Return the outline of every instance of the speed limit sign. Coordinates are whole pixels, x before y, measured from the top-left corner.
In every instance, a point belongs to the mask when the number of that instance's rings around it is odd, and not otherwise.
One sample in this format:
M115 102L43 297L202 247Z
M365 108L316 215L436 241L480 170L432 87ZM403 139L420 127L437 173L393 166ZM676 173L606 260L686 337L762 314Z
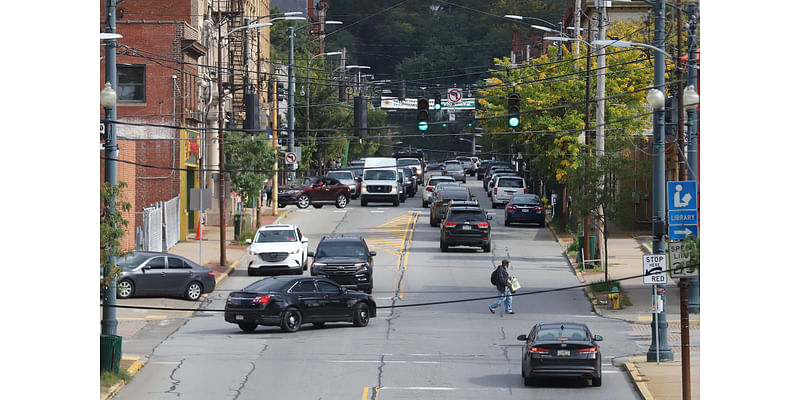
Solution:
M653 254L649 255L643 255L643 284L666 284L667 280L667 256L664 254Z

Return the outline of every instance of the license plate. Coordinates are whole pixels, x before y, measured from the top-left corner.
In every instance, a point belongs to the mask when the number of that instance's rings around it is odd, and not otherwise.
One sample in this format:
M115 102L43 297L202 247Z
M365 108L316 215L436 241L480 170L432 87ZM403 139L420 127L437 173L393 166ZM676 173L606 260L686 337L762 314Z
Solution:
M235 318L235 320L239 321L244 320L244 316L242 315L236 315Z
M531 211L528 209L522 209L522 212L524 213L528 213Z
M558 350L557 352L557 356L570 356L570 350Z
M467 225L463 225L465 226L462 226L462 230L471 230L471 226Z

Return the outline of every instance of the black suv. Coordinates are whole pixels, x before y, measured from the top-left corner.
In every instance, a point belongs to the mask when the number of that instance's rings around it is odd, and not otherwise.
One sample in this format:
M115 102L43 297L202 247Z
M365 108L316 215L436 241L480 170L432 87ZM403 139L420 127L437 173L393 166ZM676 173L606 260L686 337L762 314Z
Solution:
M446 209L451 201L466 201L473 200L471 193L467 187L445 187L438 192L432 202L430 208L429 221L430 225L435 227L441 222L443 217L446 213Z
M447 252L450 246L456 246L460 245L481 247L486 252L491 252L491 226L488 221L492 219L479 205L477 201L452 201L444 217L440 229L440 248L442 252Z
M361 237L343 237L323 237L317 247L316 252L308 252L308 257L313 257L314 261L311 265L311 275L327 277L345 287L360 290L371 294L373 287L373 258L377 252L369 250L366 241Z

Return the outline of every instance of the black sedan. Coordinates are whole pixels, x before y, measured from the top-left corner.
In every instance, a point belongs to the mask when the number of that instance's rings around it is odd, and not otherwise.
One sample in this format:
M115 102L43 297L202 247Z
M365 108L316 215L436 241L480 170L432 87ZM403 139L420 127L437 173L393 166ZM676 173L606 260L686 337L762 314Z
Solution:
M540 323L534 326L528 335L521 335L516 339L526 342L522 350L522 375L526 386L531 386L535 384L536 379L546 377L577 377L591 380L593 386L601 386L602 373L601 368L601 354L596 342L603 340L602 336L592 335L588 327L581 323L574 323L561 322L557 323Z
M315 327L321 328L326 322L351 322L357 327L367 326L371 317L376 317L376 305L374 299L365 293L347 289L326 278L303 276L277 276L260 280L237 292L233 292L228 296L225 311L225 321L238 325L241 330L249 332L254 331L259 325L278 326L285 332L296 332L303 323L313 323Z
M505 226L508 226L512 223L536 223L541 226L545 226L545 212L539 196L532 194L514 194L506 205L505 210Z
M183 257L173 254L158 252L144 252L134 251L119 259L116 263L122 268L117 285L117 298L129 298L135 296L179 296L195 301L199 299L202 294L212 292L215 288L215 275L212 269L197 264Z

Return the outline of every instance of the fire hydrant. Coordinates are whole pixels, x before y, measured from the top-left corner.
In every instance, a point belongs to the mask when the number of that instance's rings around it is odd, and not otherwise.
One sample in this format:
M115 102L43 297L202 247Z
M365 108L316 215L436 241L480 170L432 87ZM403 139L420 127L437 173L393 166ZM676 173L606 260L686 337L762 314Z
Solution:
M619 290L616 286L611 289L611 291L608 295L608 303L611 309L617 310L620 309L620 295Z

